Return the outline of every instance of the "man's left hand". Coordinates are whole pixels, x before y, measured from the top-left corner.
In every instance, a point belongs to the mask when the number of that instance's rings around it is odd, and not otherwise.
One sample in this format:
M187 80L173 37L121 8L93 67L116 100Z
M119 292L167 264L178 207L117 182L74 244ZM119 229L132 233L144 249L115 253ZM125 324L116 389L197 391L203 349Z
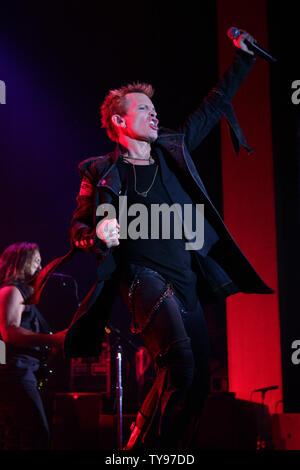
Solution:
M245 40L249 41L251 44L257 42L247 31L243 30L241 30L241 33L238 38L233 40L233 42L235 46L236 47L250 54L250 55L254 55L254 52L250 50L246 44L245 45Z

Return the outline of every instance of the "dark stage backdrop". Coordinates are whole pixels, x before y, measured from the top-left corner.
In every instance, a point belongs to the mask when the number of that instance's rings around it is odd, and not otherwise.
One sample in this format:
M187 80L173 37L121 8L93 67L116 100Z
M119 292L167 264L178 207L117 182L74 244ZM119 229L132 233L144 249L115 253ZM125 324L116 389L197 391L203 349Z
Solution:
M0 128L1 176L0 193L2 226L0 245L1 252L10 243L22 240L31 240L39 243L44 265L69 249L69 226L80 185L77 166L83 159L111 151L114 147L99 123L99 106L108 90L136 80L152 83L156 90L154 98L161 124L173 129L193 110L218 79L216 14L214 2L202 3L200 13L197 4L184 8L174 2L169 11L161 11L156 3L137 8L129 2L124 6L109 2L49 2L12 2L1 5L0 26L0 79L6 82L6 104L0 107ZM74 313L77 301L73 280L63 283L58 279L51 279L42 297L41 308L55 331L68 325ZM219 128L217 127L193 156L216 206L222 211L222 193ZM214 344L213 370L226 377L226 339L224 305L208 309L207 315ZM78 254L62 272L72 275L78 284L78 295L80 301L94 282L95 270L93 255ZM115 318L116 323L127 329L123 319Z
M276 205L278 273L280 317L283 392L284 406L284 411L288 413L300 413L300 341L299 288L300 277L299 273L300 257L299 241L300 235L300 90L300 68L298 46L299 17L289 1L285 8L277 2L268 1L270 47L277 51L278 65L272 69L271 78L272 128L273 134L274 164L274 178Z

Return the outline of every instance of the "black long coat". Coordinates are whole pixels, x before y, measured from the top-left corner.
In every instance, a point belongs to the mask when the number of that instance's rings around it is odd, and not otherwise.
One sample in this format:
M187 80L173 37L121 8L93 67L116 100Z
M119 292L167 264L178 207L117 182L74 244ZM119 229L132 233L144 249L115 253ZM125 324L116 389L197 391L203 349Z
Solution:
M204 203L205 218L207 230L204 247L192 253L196 260L198 279L198 295L202 305L238 292L267 294L273 292L261 279L239 248L225 226L222 219L209 197L190 154L202 141L224 114L229 125L234 146L237 153L241 145L250 151L235 117L231 102L236 91L250 70L254 61L253 57L238 50L234 61L219 83L203 101L199 107L176 132L160 128L158 139L151 145L158 158L163 183L173 203L180 202ZM66 337L65 346L65 355L71 357L82 357L100 354L102 340L114 297L118 289L118 280L113 277L118 263L118 247L109 250L96 235L96 226L103 216L97 216L97 207L102 204L112 204L115 208L118 217L118 197L127 193L126 181L121 180L118 166L120 152L117 146L116 151L104 156L89 158L80 164L81 187L77 200L78 204L71 223L71 239L73 250L79 249L96 254L98 269L98 279L76 313ZM62 258L58 263L53 263L53 267L66 260Z

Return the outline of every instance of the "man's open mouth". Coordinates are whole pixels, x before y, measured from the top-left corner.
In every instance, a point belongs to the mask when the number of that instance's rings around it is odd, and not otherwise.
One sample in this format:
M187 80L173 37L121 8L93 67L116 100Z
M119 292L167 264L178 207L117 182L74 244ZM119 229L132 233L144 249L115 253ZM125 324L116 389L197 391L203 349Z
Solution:
M150 120L149 125L152 129L157 130L158 130L158 121L154 120Z

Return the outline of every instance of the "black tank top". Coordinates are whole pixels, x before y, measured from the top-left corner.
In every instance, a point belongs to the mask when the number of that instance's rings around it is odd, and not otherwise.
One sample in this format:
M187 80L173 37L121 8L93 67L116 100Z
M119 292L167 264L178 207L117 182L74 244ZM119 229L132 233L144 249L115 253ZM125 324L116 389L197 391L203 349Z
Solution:
M39 368L42 352L40 347L19 347L6 343L6 364L0 367L0 378L7 374L10 376L19 374L23 370L25 375L25 370L29 368L32 372ZM26 301L31 294L30 287L20 281L12 281L5 284L0 284L0 289L7 286L15 286L20 292L24 300L25 308L22 314L20 327L24 328L36 333L48 333L50 331L46 322L35 305L26 305ZM28 375L29 370L26 374Z

